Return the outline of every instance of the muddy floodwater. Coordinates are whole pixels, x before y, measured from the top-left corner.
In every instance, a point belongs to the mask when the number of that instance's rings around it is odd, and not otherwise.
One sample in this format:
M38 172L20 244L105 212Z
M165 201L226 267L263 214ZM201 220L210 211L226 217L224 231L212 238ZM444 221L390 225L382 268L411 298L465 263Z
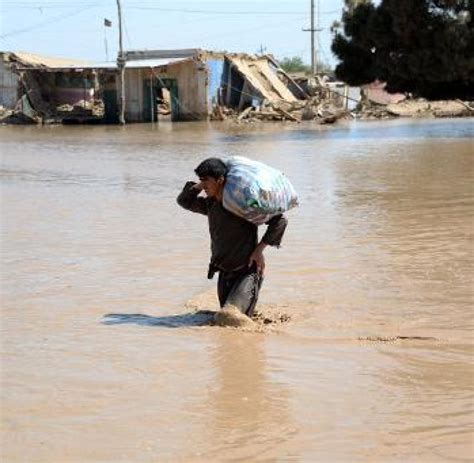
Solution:
M115 126L0 127L1 175L1 462L139 462L178 461L465 462L474 460L473 314L474 298L474 170L473 119L342 123L334 126L275 124L255 127L197 123ZM245 155L273 165L288 174L300 196L301 207L288 213L289 223L281 249L266 249L267 271L258 309L272 322L255 331L209 326L209 311L216 310L215 281L206 280L209 246L206 217L182 210L174 201L185 181L193 178L193 168L206 156Z

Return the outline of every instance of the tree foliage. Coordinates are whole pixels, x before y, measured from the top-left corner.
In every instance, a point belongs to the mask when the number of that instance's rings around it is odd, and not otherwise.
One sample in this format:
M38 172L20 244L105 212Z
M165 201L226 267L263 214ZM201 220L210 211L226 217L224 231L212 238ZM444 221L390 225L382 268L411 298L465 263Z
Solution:
M383 0L376 7L371 1L360 1L348 0L343 15L343 31L335 27L332 49L340 61L336 68L336 76L351 85L360 85L372 82L376 79L387 82L387 90L391 92L411 92L415 95L433 99L459 98L474 99L474 0Z
M284 70L289 73L299 72L303 72L308 75L312 74L311 73L311 66L305 63L301 57L297 56L291 57L285 57L279 61L280 67ZM327 64L323 62L318 62L318 69L319 73L332 73L331 67Z
M301 57L297 56L292 57L286 57L279 61L280 66L287 72L302 72L309 73L311 69L310 66L304 63Z

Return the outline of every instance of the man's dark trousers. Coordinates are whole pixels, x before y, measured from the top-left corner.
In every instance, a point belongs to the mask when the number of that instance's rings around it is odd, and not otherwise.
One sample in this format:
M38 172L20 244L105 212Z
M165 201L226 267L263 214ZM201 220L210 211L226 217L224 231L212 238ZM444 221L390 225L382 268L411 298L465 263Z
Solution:
M260 289L263 282L263 276L258 273L254 264L252 267L233 272L228 272L220 271L217 286L219 302L221 307L228 305L233 305L243 313L250 317L252 316L257 302Z

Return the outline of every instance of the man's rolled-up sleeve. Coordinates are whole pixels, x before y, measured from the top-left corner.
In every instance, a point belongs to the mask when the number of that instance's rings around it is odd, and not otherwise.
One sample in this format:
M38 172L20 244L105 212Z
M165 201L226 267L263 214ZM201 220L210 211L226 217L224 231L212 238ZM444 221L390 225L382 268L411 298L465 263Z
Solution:
M266 231L261 240L266 244L270 246L274 246L279 247L288 223L287 217L282 214L273 217L266 223L268 226Z

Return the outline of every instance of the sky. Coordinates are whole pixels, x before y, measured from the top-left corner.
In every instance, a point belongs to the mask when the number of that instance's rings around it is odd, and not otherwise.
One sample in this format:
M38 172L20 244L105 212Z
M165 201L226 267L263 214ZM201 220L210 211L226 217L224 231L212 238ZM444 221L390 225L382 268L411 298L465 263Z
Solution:
M278 58L300 56L308 65L311 60L310 33L301 30L310 27L310 0L242 0L121 0L123 14L125 50L150 49L200 48L219 51L255 53L264 52L273 54ZM0 0L0 51L23 51L51 56L82 59L93 61L115 61L118 48L118 25L116 0ZM330 50L331 40L330 25L336 20L340 20L344 0L314 0L319 19L319 59L333 66L337 63ZM104 28L104 17L112 21L112 27Z

